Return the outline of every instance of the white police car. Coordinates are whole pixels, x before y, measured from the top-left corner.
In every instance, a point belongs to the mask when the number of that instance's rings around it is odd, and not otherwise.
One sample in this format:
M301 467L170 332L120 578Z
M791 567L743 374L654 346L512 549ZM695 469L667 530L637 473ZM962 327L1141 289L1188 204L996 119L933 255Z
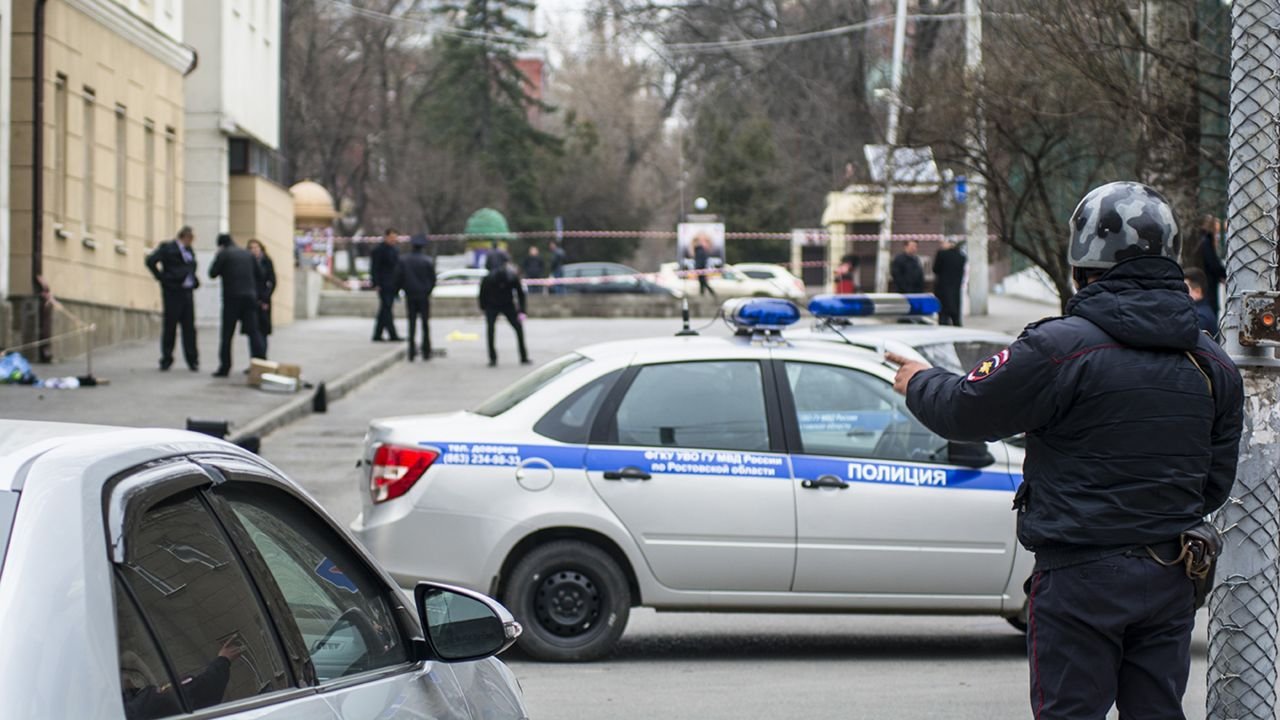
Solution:
M792 334L793 339L829 340L882 353L888 351L958 373L964 373L1011 344L1016 338L1009 335L988 330L932 324L928 318L937 314L940 306L938 299L930 294L818 295L809 301L807 308L815 320L808 334Z
M606 654L622 633L632 606L674 610L907 612L999 615L1018 625L1025 616L1023 584L1034 561L1016 542L1011 498L1021 479L1022 451L1002 443L967 445L946 442L917 423L890 385L895 371L873 352L823 340L787 340L779 330L799 320L799 309L783 299L752 299L725 306L739 332L731 337L675 337L594 345L554 360L470 412L375 420L367 432L362 478L367 499L352 529L395 578L406 585L423 576L498 595L526 628L519 645L536 659L586 661Z
M0 684L4 718L103 718L135 720L170 717L355 720L527 718L517 682L509 669L492 657L512 642L520 628L499 604L468 590L429 583L417 584L411 603L356 542L290 481L257 457L226 442L188 432L0 420ZM444 554L446 545L422 553Z

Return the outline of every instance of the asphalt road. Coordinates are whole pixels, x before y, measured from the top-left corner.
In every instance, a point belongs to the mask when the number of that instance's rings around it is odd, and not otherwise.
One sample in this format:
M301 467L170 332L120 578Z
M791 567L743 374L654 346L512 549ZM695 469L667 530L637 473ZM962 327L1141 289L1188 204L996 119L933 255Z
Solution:
M532 717L538 720L650 720L657 719L744 720L787 718L945 718L953 720L1030 717L1024 637L998 618L813 615L665 613L636 609L613 657L593 664L548 664L529 661L513 649L504 656L521 681ZM444 319L433 323L433 339L448 355L425 363L402 363L331 406L327 414L313 415L265 438L262 454L303 485L342 523L358 514L363 487L354 467L369 418L444 411L473 406L529 370L517 363L510 328L499 329L500 366L486 368L482 320ZM613 339L667 335L679 328L672 320L577 319L531 321L528 326L530 354L540 363L585 344ZM1195 659L1185 706L1190 719L1204 718L1206 617L1202 611L1193 648Z

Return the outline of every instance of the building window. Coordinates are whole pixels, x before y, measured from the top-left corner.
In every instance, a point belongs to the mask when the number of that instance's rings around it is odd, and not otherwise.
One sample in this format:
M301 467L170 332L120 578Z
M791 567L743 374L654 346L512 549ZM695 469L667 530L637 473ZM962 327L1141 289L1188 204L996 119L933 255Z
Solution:
M67 156L68 140L68 103L67 76L58 73L55 80L53 145L54 189L53 210L58 223L65 223L67 211L68 181L68 160Z
M83 120L83 148L82 219L85 235L91 237L93 233L95 214L95 200L96 182L94 157L96 148L95 115L95 106L96 96L92 89L84 87Z
M176 131L172 128L166 128L165 140L166 164L166 215L170 225L175 231L181 225L179 208L177 206L177 166Z
M117 105L115 110L116 118L116 160L115 187L117 239L123 240L127 238L128 225L127 220L128 152L127 134L127 112L125 106Z
M145 241L149 246L155 243L157 239L155 233L156 193L156 170L155 131L154 122L149 119L144 124L145 179L144 184L145 206Z
M283 184L283 159L280 154L248 138L230 138L228 149L229 165L228 169L230 175L254 175L268 179L278 184Z

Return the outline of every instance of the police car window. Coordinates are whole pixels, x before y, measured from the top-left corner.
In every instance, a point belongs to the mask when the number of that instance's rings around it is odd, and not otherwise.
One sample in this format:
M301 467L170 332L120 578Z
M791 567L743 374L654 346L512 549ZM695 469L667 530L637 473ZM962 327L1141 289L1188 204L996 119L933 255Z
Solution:
M196 491L188 491L149 509L125 541L129 555L119 572L134 597L178 680L177 688L190 711L288 688L292 682L264 609L229 542ZM117 628L125 628L130 619L117 617ZM121 651L127 642L137 648L130 638L121 636ZM118 604L117 614L129 609Z
M179 714L185 712L177 688L136 607L117 576L113 581L117 614L118 655L122 696L127 720L148 720ZM209 682L196 677L187 683L188 687ZM211 678L220 669L214 661L214 672L206 674Z
M967 371L971 365L965 365L957 355L955 344L948 342L917 346L915 349L933 366L957 373L962 373Z
M843 367L811 363L787 362L786 374L796 408L797 422L804 453L809 454L930 462L936 462L947 445L946 441L929 431L911 415L901 397L894 393L889 383L866 373Z
M715 361L649 365L641 368L623 398L616 412L616 442L620 444L694 448L769 451L770 446L766 418L761 367L756 361Z
M557 359L535 370L518 381L484 402L472 412L489 417L500 415L515 406L550 382L573 369L590 361L587 357L574 353Z
M240 487L230 486L216 489L215 494L225 499L254 544L284 599L308 651L317 676L321 682L408 662L410 657L386 589L340 538L306 507L280 491L247 482Z
M0 572L3 572L3 563L14 517L15 517L19 495L17 492L0 490Z
M1008 346L1006 343L982 341L955 342L955 350L960 366L955 372L966 373L984 360L996 354Z
M592 421L604 399L623 371L617 370L593 381L572 393L554 407L534 425L534 431L542 435L564 443L583 444L588 442Z

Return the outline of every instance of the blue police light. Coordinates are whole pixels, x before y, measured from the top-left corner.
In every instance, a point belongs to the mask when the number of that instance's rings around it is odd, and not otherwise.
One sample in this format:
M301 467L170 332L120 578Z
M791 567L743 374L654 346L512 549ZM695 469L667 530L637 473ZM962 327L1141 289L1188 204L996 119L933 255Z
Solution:
M808 305L809 312L817 318L842 318L880 316L916 316L937 314L940 310L940 301L934 295L925 293L909 294L879 293L881 294L823 295L815 296Z
M801 312L798 307L788 300L773 298L751 298L727 301L723 307L724 318L739 330L763 331L770 330L780 330L799 321Z

